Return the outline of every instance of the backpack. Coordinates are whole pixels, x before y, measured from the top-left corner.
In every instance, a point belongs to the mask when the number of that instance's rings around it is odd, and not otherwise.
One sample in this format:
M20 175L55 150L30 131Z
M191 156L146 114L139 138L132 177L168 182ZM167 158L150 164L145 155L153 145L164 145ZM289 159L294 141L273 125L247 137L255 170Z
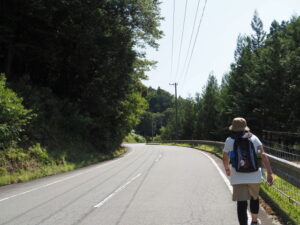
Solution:
M230 152L230 162L237 172L241 172L246 173L257 171L259 169L258 160L254 145L253 144L250 139L252 135L250 132L245 132L241 135L235 135L231 137L235 140L234 142L234 146L233 151Z

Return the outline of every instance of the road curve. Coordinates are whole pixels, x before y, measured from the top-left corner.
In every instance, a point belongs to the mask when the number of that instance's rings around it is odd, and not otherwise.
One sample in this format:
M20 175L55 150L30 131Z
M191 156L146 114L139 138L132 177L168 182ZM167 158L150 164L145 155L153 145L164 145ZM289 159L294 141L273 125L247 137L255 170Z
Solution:
M209 158L199 151L189 148L165 146L156 146L140 144L127 145L130 151L120 158L80 169L74 171L19 184L8 185L0 188L0 225L80 225L209 225L238 225L236 215L236 208L235 203L231 201L231 194L228 188L216 167ZM263 223L267 225L273 223Z

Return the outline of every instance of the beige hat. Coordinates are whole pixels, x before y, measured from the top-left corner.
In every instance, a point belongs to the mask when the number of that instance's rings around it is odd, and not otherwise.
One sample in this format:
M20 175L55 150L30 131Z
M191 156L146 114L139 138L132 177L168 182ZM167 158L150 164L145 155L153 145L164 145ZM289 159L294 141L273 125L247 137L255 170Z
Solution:
M238 118L234 118L232 122L232 124L229 128L229 130L234 131L250 131L249 126L248 128L247 123L245 119L240 117L236 117Z

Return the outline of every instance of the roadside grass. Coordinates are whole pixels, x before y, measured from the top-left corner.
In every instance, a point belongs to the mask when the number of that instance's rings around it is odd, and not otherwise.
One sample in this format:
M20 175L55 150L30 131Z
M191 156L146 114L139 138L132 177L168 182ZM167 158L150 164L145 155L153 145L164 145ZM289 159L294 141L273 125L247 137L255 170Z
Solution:
M34 179L56 174L69 171L103 161L118 157L122 155L127 152L126 148L122 147L114 152L104 154L102 153L83 154L79 155L78 161L74 162L67 162L64 155L59 160L55 160L50 157L44 152L42 159L41 155L35 157L31 154L27 154L23 151L19 152L15 155L13 155L14 151L5 152L0 155L0 160L1 164L0 169L0 186L16 183L28 181ZM9 162L13 160L13 163Z
M274 183L273 187L268 186L266 182L263 182L261 186L261 194L265 202L267 202L271 207L272 209L285 225L300 225L300 206L295 204L286 196L290 196L297 201L300 202L300 190L296 187L292 185L278 176L274 175L275 179L275 183ZM208 152L213 154L222 159L222 149L214 146L206 145L177 144L175 143L149 143L151 144L166 145L170 145L186 147L190 147ZM275 189L279 189L283 192L281 193Z
M300 202L300 192L299 188L296 187L285 180L281 178L275 174L273 174L273 178L274 177L276 182L272 186L283 191L284 192L289 194L289 196L298 202ZM265 176L266 178L266 173ZM292 201L291 199L290 201Z
M202 145L198 145L193 148L195 148L201 150L203 150L207 152L212 153L217 156L217 157L222 158L222 152L221 148L215 147L216 146Z
M30 180L60 173L72 170L76 168L76 165L71 163L67 163L64 165L55 165L40 167L41 168L30 169L26 170L22 169L17 172L12 173L10 174L8 173L0 177L0 186L5 185L16 183L23 182Z

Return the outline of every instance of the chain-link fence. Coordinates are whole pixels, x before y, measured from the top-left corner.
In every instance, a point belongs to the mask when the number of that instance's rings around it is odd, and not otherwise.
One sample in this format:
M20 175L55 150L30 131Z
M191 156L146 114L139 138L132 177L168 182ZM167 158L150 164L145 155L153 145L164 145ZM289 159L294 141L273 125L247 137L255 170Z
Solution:
M275 176L275 181L273 185L270 187L272 188L286 200L284 201L287 201L297 206L298 207L300 207L300 189L280 177L276 175ZM266 179L266 172L267 171L263 170L263 174L265 181ZM299 209L300 211L300 208Z
M263 141L266 151L270 156L271 160L275 158L275 163L272 163L272 169L276 176L276 181L272 187L264 187L265 189L269 189L269 192L272 192L272 195L279 199L281 202L286 204L289 203L295 208L295 213L299 214L298 219L300 216L300 162L300 133L295 133L285 132L269 131L263 130ZM286 166L290 169L284 168ZM300 218L298 221L300 225Z
M300 161L300 133L280 132L263 130L263 141L266 151L270 154L278 157L292 162L299 163Z

